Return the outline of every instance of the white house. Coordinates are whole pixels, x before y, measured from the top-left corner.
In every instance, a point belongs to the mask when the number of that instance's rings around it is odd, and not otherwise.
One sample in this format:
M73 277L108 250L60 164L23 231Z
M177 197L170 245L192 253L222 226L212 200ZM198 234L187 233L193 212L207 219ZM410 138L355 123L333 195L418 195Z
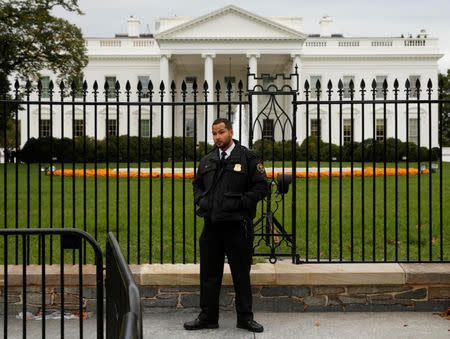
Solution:
M303 19L299 17L263 17L234 6L228 6L195 18L181 17L161 18L156 21L156 34L141 34L139 19L132 17L128 18L128 33L109 38L85 38L89 62L83 74L89 86L88 101L93 101L92 84L97 79L100 89L99 100L104 101L103 87L105 80L112 86L118 80L121 85L121 100L127 100L124 94L125 84L129 79L132 89L131 101L136 101L136 87L140 79L145 89L150 79L154 85L154 101L159 100L159 85L162 80L169 87L172 80L177 83L178 99L182 80L186 82L189 90L196 79L201 91L205 79L212 89L218 79L225 93L225 82L231 81L234 88L241 79L245 87L257 84L253 79L247 85L247 65L251 73L260 74L293 73L297 65L299 76L299 100L304 100L303 84L307 79L313 88L318 79L324 88L330 79L333 84L332 99L338 99L337 84L341 78L346 89L351 79L356 85L355 99L360 99L359 84L363 78L366 83L366 99L371 99L371 81L376 78L379 88L385 79L389 85L388 100L393 98L393 83L396 78L400 84L399 98L405 98L404 83L408 78L413 84L420 78L423 90L420 97L425 97L427 80L431 79L434 87L433 98L437 98L438 60L442 57L437 38L429 37L423 29L417 36L379 37L347 37L340 34L333 34L333 21L327 16L320 20L321 31L317 34L306 34L303 29ZM50 110L48 105L42 105L39 112L38 106L33 106L30 115L30 136L46 135L61 136L61 114L64 118L64 136L82 135L84 130L82 106L66 107L63 114L57 106L53 108L53 131L50 131ZM330 122L327 105L322 106L318 117L316 105L309 105L309 131L306 131L306 106L300 104L296 120L297 141L301 142L309 134L319 134L325 141L329 141L328 124L332 127L332 142L338 144L340 132L338 106L334 106ZM119 135L127 133L127 108L109 105L97 107L97 136L101 139L108 133L115 134L115 119L119 118ZM417 104L410 104L409 109L409 141L418 141L418 116L420 116L420 138L422 146L428 146L429 111L427 105L421 105L419 115ZM366 139L373 136L373 114L372 105L364 105L365 126L362 126L362 105L354 105L354 140L361 140L363 128ZM375 110L376 134L377 139L395 136L394 106L390 103L386 108L387 125L383 124L383 105L377 105ZM161 135L160 109L153 109L152 132L149 127L150 109L144 106L141 111L141 131L143 136ZM174 132L178 135L193 135L193 107L187 109L185 125L176 117ZM406 141L406 106L401 103L398 107L398 137ZM345 142L351 135L350 105L343 105L343 136ZM438 146L438 116L436 106L431 107L432 146ZM88 106L86 110L86 135L94 136L94 106ZM262 133L274 133L277 139L280 132L273 128L273 120L268 116L263 125L264 131L255 131L255 139L260 138ZM138 135L138 108L132 105L130 115L130 134ZM20 113L22 146L26 140L27 114L24 110ZM172 133L171 114L164 114L163 135L169 137ZM291 98L279 98L288 116L292 114ZM265 98L261 98L252 104L253 118L264 105ZM44 93L50 79L57 80L52 73L42 72ZM244 107L244 128L248 129L248 107ZM198 125L198 138L204 138L204 126ZM204 121L203 109L198 112L198 120L200 124ZM214 102L215 94L211 90L207 99ZM381 99L384 94L378 89L376 97ZM213 114L210 109L208 121L212 122ZM348 99L348 91L344 90L344 100ZM315 101L315 94L311 93L310 99ZM167 91L164 100L170 101ZM204 100L200 91L199 101ZM48 100L44 94L42 101ZM75 116L75 126L71 125ZM232 107L233 113L238 107Z

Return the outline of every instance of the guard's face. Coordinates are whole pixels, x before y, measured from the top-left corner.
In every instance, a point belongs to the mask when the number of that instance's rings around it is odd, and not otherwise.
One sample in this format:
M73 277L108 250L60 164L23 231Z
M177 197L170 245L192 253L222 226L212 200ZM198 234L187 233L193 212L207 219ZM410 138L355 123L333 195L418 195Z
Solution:
M220 124L213 125L212 128L213 139L215 144L218 148L226 150L230 144L232 140L233 136L233 129L229 130L226 128L224 123L218 123Z

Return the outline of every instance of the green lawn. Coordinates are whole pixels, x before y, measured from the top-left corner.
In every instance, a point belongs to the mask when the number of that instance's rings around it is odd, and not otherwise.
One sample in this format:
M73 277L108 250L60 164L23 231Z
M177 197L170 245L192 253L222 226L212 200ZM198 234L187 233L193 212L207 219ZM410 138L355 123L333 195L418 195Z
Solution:
M31 164L28 171L26 163L18 166L18 191L16 196L15 177L16 165L11 164L7 166L6 188L4 183L5 167L0 166L0 227L5 227L5 189L7 209L7 227L75 227L86 230L98 239L104 249L107 230L116 231L125 257L134 263L162 262L193 262L199 259L198 239L203 223L202 219L194 217L191 179L140 179L140 204L138 204L139 187L138 179L131 179L97 178L97 186L94 178L65 178L48 176L40 172L37 164ZM352 191L350 178L342 177L342 199L340 199L340 178L331 178L331 225L329 221L329 178L320 178L320 193L318 179L297 179L296 227L298 252L303 260L307 255L310 260L331 258L344 260L369 261L418 260L420 248L420 260L430 260L430 247L433 260L439 260L441 244L443 249L443 260L450 260L450 189L450 164L445 164L443 170L443 243L440 237L439 173L432 174L431 223L429 209L429 175L421 175L420 206L420 223L418 213L418 176L410 176L409 181L410 202L407 214L406 177L398 177L398 217L395 216L395 177L386 178L386 201L384 197L384 177L375 178L375 226L373 222L373 178L367 176L364 181L364 207L362 203L362 178L354 178ZM284 214L281 203L276 215L290 232L292 228L292 186L284 201ZM14 262L16 241L11 238L8 250L10 262ZM53 241L54 261L58 262L59 242ZM36 242L32 242L30 257L37 261ZM284 243L278 251L282 253L289 253L290 249ZM351 198L353 194L353 234L352 238ZM258 252L267 250L262 240ZM306 184L309 188L308 203L306 199ZM93 253L88 250L87 257L90 261ZM109 204L107 200L107 182L109 186ZM298 163L296 167L304 167L306 163ZM39 194L39 176L41 180L41 194ZM21 247L19 238L18 249L20 258ZM66 164L64 168L71 168L73 164ZM310 161L311 168L318 165ZM171 167L171 163L165 163L164 167ZM192 167L194 163L187 163L186 167ZM321 163L321 167L327 167L328 163ZM398 235L396 256L396 230ZM342 213L342 224L340 220L340 206ZM4 246L3 240L0 240L0 247ZM99 168L104 168L104 164L98 164ZM161 167L156 162L153 167ZM67 260L72 260L70 252ZM53 222L49 222L51 213ZM318 194L320 205L318 209Z

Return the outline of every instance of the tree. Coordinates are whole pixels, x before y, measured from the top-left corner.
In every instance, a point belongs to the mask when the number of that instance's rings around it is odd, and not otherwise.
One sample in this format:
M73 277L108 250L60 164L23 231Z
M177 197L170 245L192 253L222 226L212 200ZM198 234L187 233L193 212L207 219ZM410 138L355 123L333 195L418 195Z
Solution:
M86 49L81 29L64 19L56 17L52 14L52 10L59 6L68 11L83 14L78 5L78 0L0 0L0 97L11 91L10 77L36 80L41 70L48 69L54 72L62 80L71 81L77 78L87 63ZM17 107L11 104L2 103L0 107L0 131L3 131L5 124L11 117ZM12 96L7 95L7 100Z
M442 106L442 146L450 146L450 104L445 102ZM439 74L439 81L440 87L442 91L442 99L446 100L450 100L450 70L447 70L447 74Z

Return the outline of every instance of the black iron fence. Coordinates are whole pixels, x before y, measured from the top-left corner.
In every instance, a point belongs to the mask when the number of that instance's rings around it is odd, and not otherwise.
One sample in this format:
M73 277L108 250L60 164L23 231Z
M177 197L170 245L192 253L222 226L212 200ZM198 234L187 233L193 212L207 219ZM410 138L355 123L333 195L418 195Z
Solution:
M162 82L157 90L150 81L145 90L140 83L133 89L128 81L123 89L118 82L111 89L107 82L101 90L97 82L90 86L85 82L79 90L74 83L69 90L63 82L57 87L51 81L48 88L27 82L23 88L17 81L10 95L0 94L2 113L0 137L7 163L0 167L3 193L0 198L3 227L21 228L44 227L78 228L88 232L102 244L108 232L113 231L129 263L197 262L199 229L203 223L194 213L191 182L201 157L212 148L210 126L214 118L226 117L232 120L236 139L253 149L263 157L273 193L269 202L261 202L255 222L255 253L273 259L288 255L295 261L323 262L398 262L449 261L450 235L449 195L450 165L446 162L443 144L449 133L446 123L448 101L441 98L441 88L429 82L424 90L419 81L402 85L372 82L369 89L362 80L357 89L354 82L333 84L329 81L324 89L318 81L311 89L308 81L300 90L298 73L289 76L248 74L247 89L241 81L235 88L230 82L223 87L218 81L212 90L207 83L166 87ZM17 263L18 244L12 244L12 256ZM50 242L49 261L53 261L54 251ZM83 262L93 260L84 250ZM277 179L287 188L280 190ZM29 262L40 261L35 256Z
M82 241L89 244L88 250L92 251L95 264L95 281L96 337L100 339L104 337L103 332L103 259L101 250L97 242L88 233L75 229L0 229L1 244L3 249L0 257L3 265L2 280L1 284L3 304L3 338L7 338L18 330L25 339L27 335L27 329L31 328L32 337L39 332L39 323L42 338L53 337L59 337L64 338L68 335L77 335L81 338L85 337L84 323L87 313L83 295L84 280L82 258L84 250L82 245ZM68 276L65 271L67 251L76 251L78 255L77 265L78 281L77 285L70 281L69 285L65 280ZM39 258L40 263L39 267L40 275L33 270L34 275L29 272L32 268L28 265L30 256ZM58 250L58 255L54 253L54 259L58 264L50 265L49 246L52 242ZM60 319L58 331L52 324L52 330L48 330L48 319ZM66 318L69 312L78 319L78 330L74 328L76 325L72 319L68 327ZM17 321L13 316L18 316L22 323L21 329L8 325ZM71 296L76 295L76 306L73 300L68 301L64 300L68 291ZM17 263L19 257L21 262L21 271L14 271L13 263ZM13 254L17 247L21 248L19 256ZM60 270L54 274L58 265ZM32 321L37 318L40 322ZM21 305L16 305L19 300Z
M140 295L139 290L134 281L131 271L122 254L118 243L111 231L108 235L106 247L106 269L107 273L105 281L107 302L106 307L106 338L130 338L143 338L142 317Z

